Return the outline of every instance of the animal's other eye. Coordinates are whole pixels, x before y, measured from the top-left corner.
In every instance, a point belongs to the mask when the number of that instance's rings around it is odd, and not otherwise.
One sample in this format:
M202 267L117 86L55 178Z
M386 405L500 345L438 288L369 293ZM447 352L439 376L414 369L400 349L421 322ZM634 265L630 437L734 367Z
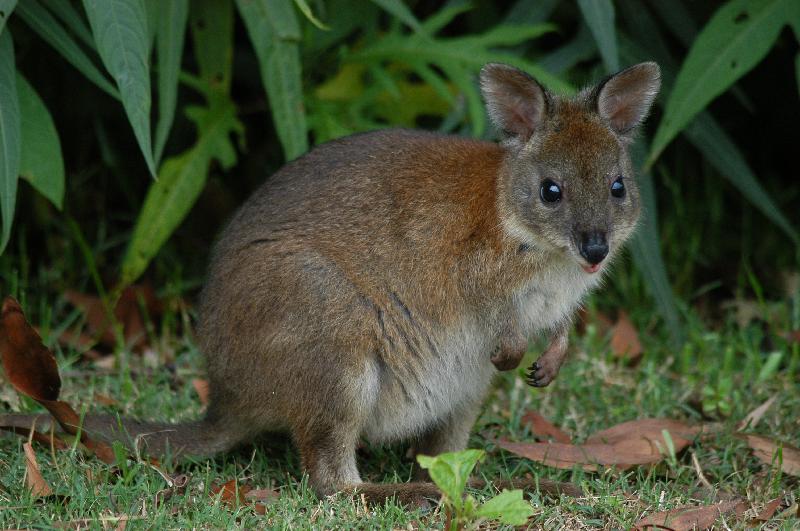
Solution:
M625 197L626 191L622 176L619 176L611 185L610 192L613 197L620 198Z
M561 188L553 181L549 179L545 179L541 184L540 189L540 197L543 202L550 203L554 203L560 201L562 196Z

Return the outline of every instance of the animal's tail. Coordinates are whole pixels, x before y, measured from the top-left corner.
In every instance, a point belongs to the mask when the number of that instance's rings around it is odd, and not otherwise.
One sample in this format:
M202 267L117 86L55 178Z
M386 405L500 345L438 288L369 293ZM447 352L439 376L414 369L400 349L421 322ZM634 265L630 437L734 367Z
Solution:
M175 424L155 422L147 422L111 415L90 415L84 417L81 428L90 438L110 443L118 441L132 451L155 457L186 455L209 456L230 449L242 440L242 434L207 417L198 421ZM38 431L49 431L51 424L55 421L48 415L13 415L0 415L0 424L9 428L34 429Z

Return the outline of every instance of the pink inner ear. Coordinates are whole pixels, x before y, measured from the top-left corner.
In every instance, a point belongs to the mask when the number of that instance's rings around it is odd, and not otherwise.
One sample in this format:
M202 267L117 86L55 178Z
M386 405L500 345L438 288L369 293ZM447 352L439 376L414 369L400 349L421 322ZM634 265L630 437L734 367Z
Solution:
M611 123L612 127L619 133L625 133L637 126L645 117L656 94L660 83L657 67L645 64L637 66L622 72L611 78L601 90L598 100L598 112Z

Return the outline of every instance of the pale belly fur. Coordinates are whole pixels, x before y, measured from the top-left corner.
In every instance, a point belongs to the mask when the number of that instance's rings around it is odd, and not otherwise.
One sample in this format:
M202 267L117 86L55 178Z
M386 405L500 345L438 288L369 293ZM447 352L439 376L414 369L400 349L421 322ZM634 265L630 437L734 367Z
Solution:
M498 342L501 324L508 315L501 315L493 319L482 316L467 316L456 329L450 330L435 339L438 355L429 357L424 368L416 378L401 382L406 392L398 393L400 383L381 378L378 363L369 363L364 374L364 400L374 406L362 434L369 440L375 442L389 442L413 438L450 416L470 411L484 398L493 377L497 372L490 360L491 352ZM515 317L522 332L529 337L538 332L553 329L570 318L587 292L598 283L600 276L586 274L575 263L564 263L563 267L551 270L533 280L516 294L508 311ZM414 397L411 400L398 397Z

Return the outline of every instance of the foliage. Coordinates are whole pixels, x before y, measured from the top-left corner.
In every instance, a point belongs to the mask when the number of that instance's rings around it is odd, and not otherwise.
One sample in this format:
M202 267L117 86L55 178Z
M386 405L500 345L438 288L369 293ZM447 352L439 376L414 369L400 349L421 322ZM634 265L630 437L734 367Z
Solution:
M531 505L524 500L522 491L517 489L503 492L479 505L471 495L463 496L470 474L479 460L486 454L481 450L463 450L465 451L443 453L433 457L422 455L417 455L417 460L422 468L427 470L432 479L444 494L444 503L447 510L450 530L462 529L469 524L476 525L483 520L496 520L506 524L518 526L525 525L528 519L534 513Z
M0 252L8 243L15 214L30 223L29 212L16 210L18 175L65 214L50 213L56 220L76 214L89 196L82 186L86 171L111 174L110 194L125 197L124 218L136 217L132 226L106 217L98 224L116 244L127 241L126 249L110 251L106 266L120 288L141 276L155 258L175 252L165 245L197 207L211 176L259 165L257 176L227 180L223 187L241 197L281 162L301 156L311 145L359 131L397 125L490 138L475 79L478 69L488 61L506 62L525 69L554 91L569 93L580 84L638 61L656 59L663 69L662 119L654 116L655 136L642 138L636 150L638 164L649 171L642 175L644 214L642 229L632 247L632 256L673 337L681 337L682 318L663 256L658 217L671 214L662 197L664 175L677 175L686 158L680 135L697 149L692 167L712 166L714 179L724 178L797 244L796 222L782 213L790 198L770 195L763 174L776 168L752 167L757 158L739 147L743 137L729 130L729 118L714 111L718 101L749 114L755 101L739 86L747 73L793 43L782 30L787 24L800 35L800 9L794 0L730 0L714 11L685 1L581 0L575 5L550 1L518 0L507 5L463 2L430 3L381 0L354 5L351 0L176 0L165 4L156 0L52 0L0 1L0 220ZM88 134L78 133L53 95L56 76L36 71L34 59L49 47L100 91L85 85L75 71L64 70L67 90L83 93L100 104L86 107ZM68 149L93 152L80 160L102 160L102 170L91 170L75 161ZM800 82L799 62L795 77L773 81L786 86ZM245 158L244 136L256 138ZM126 149L129 136L139 151ZM216 214L217 225L228 213Z

